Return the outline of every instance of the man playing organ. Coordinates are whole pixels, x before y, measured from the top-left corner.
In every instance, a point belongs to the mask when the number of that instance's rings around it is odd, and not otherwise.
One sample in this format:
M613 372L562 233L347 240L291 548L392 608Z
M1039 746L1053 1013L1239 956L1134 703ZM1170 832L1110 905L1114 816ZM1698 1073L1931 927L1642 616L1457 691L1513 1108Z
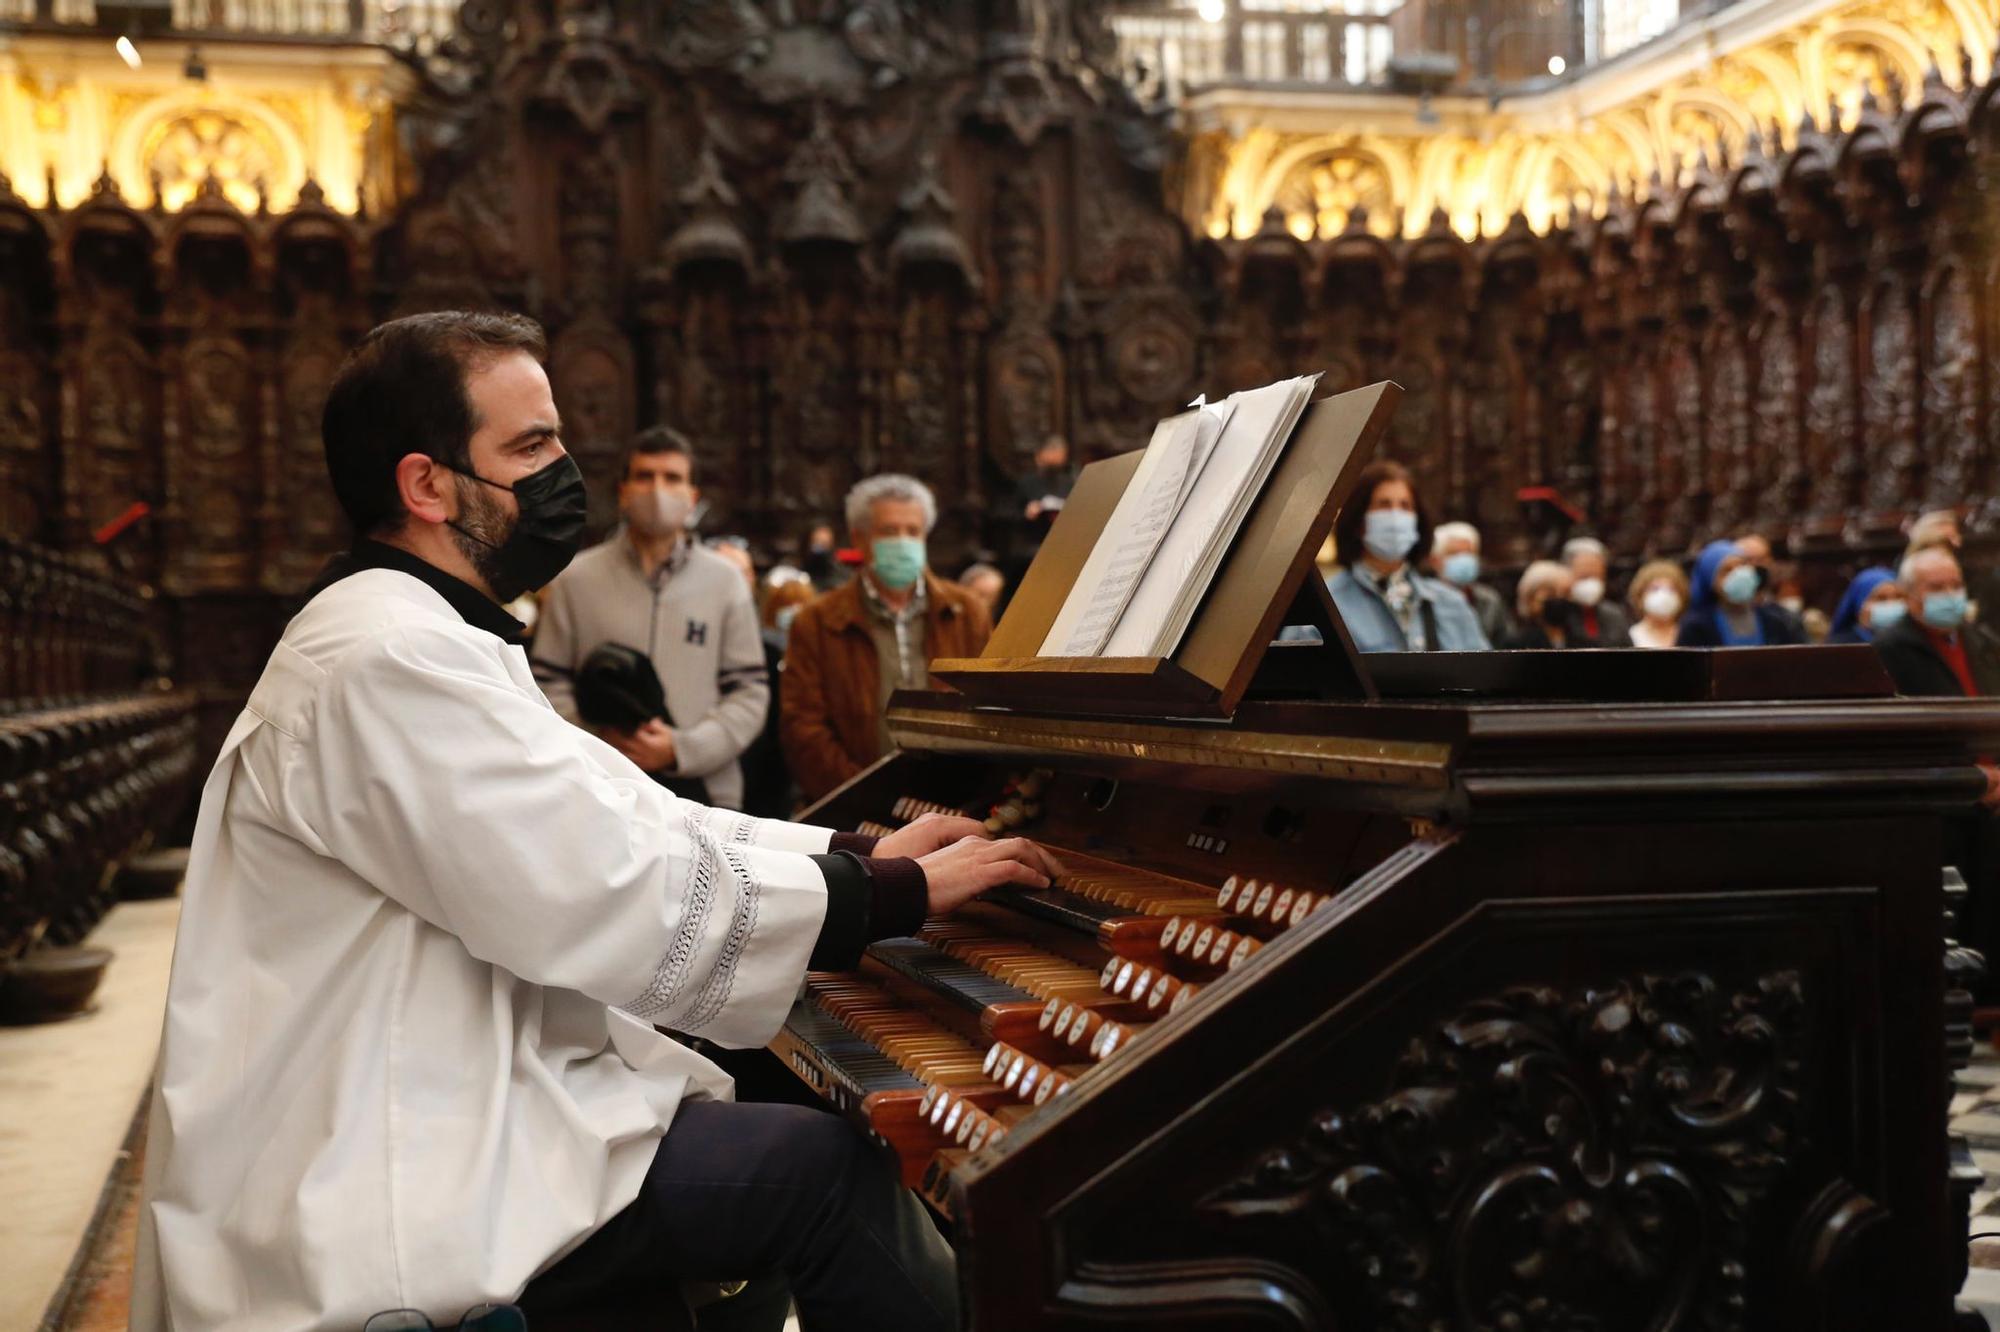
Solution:
M411 1306L447 1323L478 1302L521 1299L532 1311L633 1288L672 1301L678 1279L782 1273L808 1328L952 1328L957 1319L951 1252L878 1154L843 1119L798 1107L730 1104L728 1078L656 1025L731 1045L762 1045L778 1028L807 968L850 968L869 940L904 933L998 884L1046 885L1053 863L1025 839L988 840L965 818L929 817L878 841L739 815L677 798L604 741L565 722L541 696L502 604L553 579L578 548L585 511L581 473L563 449L536 325L521 318L447 313L402 318L372 331L338 374L322 422L331 481L360 538L286 630L206 783L191 856L148 1142L132 1324L139 1329L357 1329L375 1310Z

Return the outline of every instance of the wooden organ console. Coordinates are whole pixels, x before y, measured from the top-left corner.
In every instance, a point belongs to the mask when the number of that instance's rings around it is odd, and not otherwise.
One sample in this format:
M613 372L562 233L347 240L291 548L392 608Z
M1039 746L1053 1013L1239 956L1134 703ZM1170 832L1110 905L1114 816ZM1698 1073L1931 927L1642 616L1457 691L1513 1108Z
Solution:
M1515 654L1491 659L1500 675L1541 677L1549 697L1469 696L1245 705L1227 725L985 712L950 694L899 694L890 723L902 748L806 815L834 827L879 831L932 806L986 815L1053 848L1068 872L1050 892L1001 891L908 939L876 944L856 974L814 976L773 1049L811 1088L885 1140L955 1235L971 1328L1087 1327L1947 1329L1964 1267L1964 1190L1949 1191L1941 824L1978 795L1977 753L2000 751L2000 703L1852 697L1874 668L1864 649L1740 650L1727 665L1786 687L1783 702L1714 678L1725 654ZM1372 662L1378 682L1425 683L1434 661ZM1622 666L1654 688L1611 688Z
M1066 866L1050 891L998 891L911 937L873 944L858 972L812 975L772 1051L818 1095L886 1142L954 1238L967 1326L985 1332L1098 1327L1675 1332L1964 1332L1985 1323L1956 1309L1974 1172L1946 1129L1952 1071L1969 1053L1967 979L1979 960L1946 940L1945 836L1985 789L1977 761L2000 750L2000 701L1898 699L1869 648L1355 655L1311 564L1354 466L1384 423L1393 385L1315 403L1174 659L1046 660L1032 655L1133 467L1130 456L1088 468L982 660L932 664L958 691L900 692L889 707L897 751L804 813L808 822L879 833L929 809L961 810L1046 844ZM1320 643L1273 642L1281 622L1313 624Z

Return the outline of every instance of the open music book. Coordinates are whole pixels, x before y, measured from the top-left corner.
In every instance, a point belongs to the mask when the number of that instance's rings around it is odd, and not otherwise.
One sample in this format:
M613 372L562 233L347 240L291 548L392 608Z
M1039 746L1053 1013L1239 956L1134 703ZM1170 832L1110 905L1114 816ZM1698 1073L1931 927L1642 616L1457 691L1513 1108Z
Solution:
M1159 423L1136 470L1041 646L1041 656L1169 657L1178 648L1201 601L1305 409L1317 381L1316 373L1237 393L1218 403L1201 402Z

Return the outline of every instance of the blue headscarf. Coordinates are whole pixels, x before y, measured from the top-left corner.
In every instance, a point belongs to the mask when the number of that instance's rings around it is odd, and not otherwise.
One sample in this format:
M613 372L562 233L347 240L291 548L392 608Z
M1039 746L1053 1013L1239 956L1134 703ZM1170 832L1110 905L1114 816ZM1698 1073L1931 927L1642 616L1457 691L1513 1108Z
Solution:
M1894 571L1882 566L1874 566L1863 570L1853 578L1838 604L1831 625L1830 635L1851 631L1865 642L1872 640L1872 631L1859 621L1862 606L1877 588L1896 579Z
M1723 561L1736 553L1736 543L1729 539L1718 539L1705 546L1698 557L1692 574L1689 608L1690 613L1709 613L1715 611L1719 604L1714 585L1716 575Z
M1731 627L1724 615L1714 585L1717 572L1725 560L1738 553L1736 542L1726 538L1713 541L1704 547L1696 562L1692 579L1689 615L1707 618L1714 624L1720 643L1726 646L1761 645L1765 642L1762 618L1758 618L1755 629L1750 636L1739 635Z

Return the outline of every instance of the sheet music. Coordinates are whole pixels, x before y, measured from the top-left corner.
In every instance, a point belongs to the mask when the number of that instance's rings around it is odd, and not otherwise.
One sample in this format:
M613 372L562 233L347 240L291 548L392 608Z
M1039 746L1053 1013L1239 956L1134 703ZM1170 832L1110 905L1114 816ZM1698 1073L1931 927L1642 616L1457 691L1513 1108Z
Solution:
M1044 642L1040 653L1049 656L1086 656L1099 654L1170 526L1180 503L1201 438L1199 410L1160 421L1140 464Z
M1043 656L1165 656L1178 646L1200 601L1310 397L1317 374L1241 392L1218 404L1198 399L1190 410L1159 422L1141 460L1042 644Z
M1200 474L1186 488L1186 499L1128 600L1127 606L1098 654L1110 656L1165 656L1177 649L1200 602L1310 398L1318 375L1287 380L1231 395L1226 427L1212 444Z

